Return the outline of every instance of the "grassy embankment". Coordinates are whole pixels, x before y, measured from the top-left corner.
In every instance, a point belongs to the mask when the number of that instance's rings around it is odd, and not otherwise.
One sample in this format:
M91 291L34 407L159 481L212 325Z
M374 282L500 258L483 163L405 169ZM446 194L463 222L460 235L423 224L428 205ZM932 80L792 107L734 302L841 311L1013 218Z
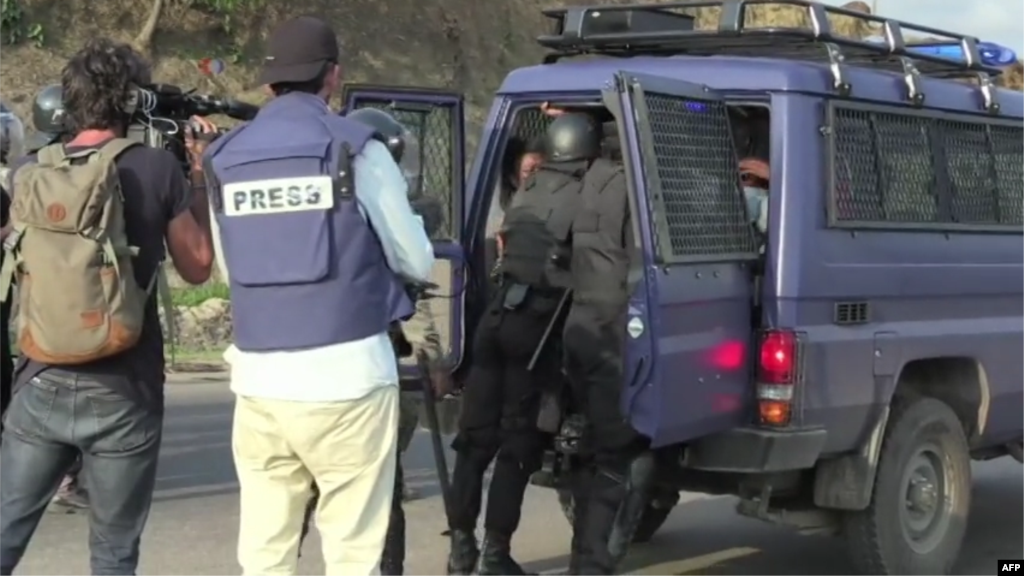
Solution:
M183 307L190 308L195 307L212 298L229 299L229 290L226 284L215 282L211 282L198 286L190 286L171 289L172 301L175 308ZM166 356L170 362L173 356L174 365L219 364L222 360L223 349L195 349L186 343L179 342L175 343L175 350L171 349L172 342L167 341Z

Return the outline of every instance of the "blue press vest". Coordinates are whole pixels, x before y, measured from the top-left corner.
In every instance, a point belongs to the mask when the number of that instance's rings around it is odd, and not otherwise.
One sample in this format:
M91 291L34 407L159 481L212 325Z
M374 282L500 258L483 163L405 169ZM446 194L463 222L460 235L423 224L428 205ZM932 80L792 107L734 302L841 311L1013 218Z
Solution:
M396 275L388 268L380 242L361 212L354 195L351 162L373 134L369 128L331 113L322 100L310 94L295 93L278 97L263 107L254 120L213 141L205 156L206 166L214 175L211 196L220 231L223 255L230 279L235 344L242 351L300 350L354 341L386 332L390 322L410 316L414 309Z

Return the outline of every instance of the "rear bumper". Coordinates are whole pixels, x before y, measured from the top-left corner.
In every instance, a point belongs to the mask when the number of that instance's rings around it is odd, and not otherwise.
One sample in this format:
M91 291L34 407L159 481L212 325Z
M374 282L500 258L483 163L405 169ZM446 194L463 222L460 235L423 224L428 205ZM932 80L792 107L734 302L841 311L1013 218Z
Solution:
M812 468L819 458L824 447L827 435L823 428L810 428L783 430L779 431L754 428L738 428L726 432L702 438L691 443L686 452L685 467L695 469L720 472L745 473L779 472Z

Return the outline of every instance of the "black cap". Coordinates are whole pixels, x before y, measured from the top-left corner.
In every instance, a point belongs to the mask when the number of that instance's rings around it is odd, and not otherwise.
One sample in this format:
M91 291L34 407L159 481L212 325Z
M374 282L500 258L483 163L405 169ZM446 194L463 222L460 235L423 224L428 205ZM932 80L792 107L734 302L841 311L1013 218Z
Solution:
M315 79L327 62L338 63L340 52L335 31L325 22L317 18L305 16L292 19L280 25L271 33L267 45L267 50L259 80L260 85L306 82Z

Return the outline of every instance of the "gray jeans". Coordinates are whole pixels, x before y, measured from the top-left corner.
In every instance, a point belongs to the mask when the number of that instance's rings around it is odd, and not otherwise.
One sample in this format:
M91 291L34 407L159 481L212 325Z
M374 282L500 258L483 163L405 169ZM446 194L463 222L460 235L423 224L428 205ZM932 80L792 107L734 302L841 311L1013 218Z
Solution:
M82 453L82 475L90 490L89 535L91 573L98 575L134 575L138 564L140 538L148 517L155 484L163 417L89 377L50 369L17 390L6 415L0 458L0 574L11 574L21 559L38 524L63 477L78 455Z

